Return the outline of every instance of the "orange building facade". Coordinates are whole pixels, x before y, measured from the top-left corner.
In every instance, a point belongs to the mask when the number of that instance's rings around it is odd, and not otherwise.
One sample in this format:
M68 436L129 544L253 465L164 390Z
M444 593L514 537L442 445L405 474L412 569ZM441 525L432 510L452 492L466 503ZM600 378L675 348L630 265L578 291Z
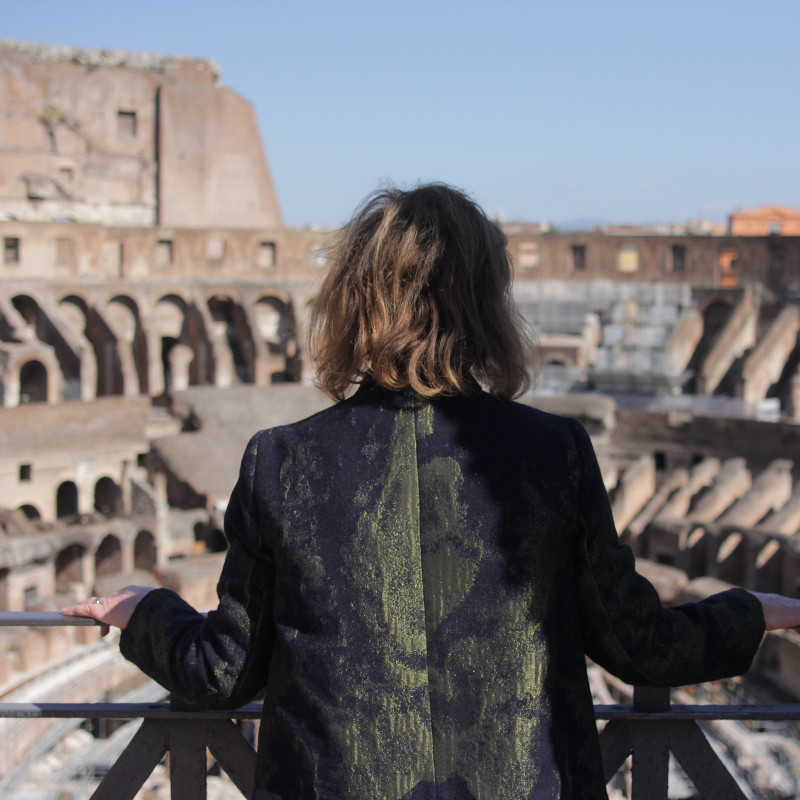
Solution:
M769 235L800 236L800 210L789 208L785 206L763 206L758 208L734 212L729 218L729 231L731 235L740 236L765 236Z

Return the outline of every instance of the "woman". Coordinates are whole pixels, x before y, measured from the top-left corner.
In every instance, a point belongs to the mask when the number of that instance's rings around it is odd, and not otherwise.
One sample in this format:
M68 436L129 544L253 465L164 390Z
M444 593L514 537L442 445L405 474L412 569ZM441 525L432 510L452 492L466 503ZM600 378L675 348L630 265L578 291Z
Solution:
M527 386L530 343L510 297L511 273L502 233L467 196L445 185L426 185L410 191L387 190L370 197L339 237L331 267L311 312L319 385L340 402L303 422L260 432L249 443L224 522L230 545L218 588L220 605L204 619L169 590L131 589L65 610L122 627L121 652L169 690L203 706L236 707L266 688L258 755L256 798L448 798L602 798L605 791L584 654L632 684L664 685L700 682L746 671L767 627L800 623L800 603L761 596L735 588L699 603L664 610L652 586L635 573L631 552L618 543L607 496L588 436L578 423L510 401Z

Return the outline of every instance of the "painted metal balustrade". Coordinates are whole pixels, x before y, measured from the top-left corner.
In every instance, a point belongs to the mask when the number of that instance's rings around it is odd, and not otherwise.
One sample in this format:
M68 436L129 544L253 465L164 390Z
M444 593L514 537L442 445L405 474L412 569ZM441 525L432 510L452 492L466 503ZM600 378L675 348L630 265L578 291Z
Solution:
M206 797L207 749L245 797L251 796L256 753L234 720L258 720L261 705L253 703L233 711L190 710L168 703L0 703L0 718L107 719L144 719L140 728L94 792L91 800L132 800L164 756L169 752L171 793L172 800L202 800ZM748 800L715 751L697 723L718 720L800 721L800 703L777 705L671 705L670 690L635 687L633 705L595 705L596 719L608 721L599 736L606 778L608 782L632 754L632 800L667 800L669 757L672 752L700 795L717 800ZM93 620L62 616L58 613L22 613L0 612L0 626L96 626Z

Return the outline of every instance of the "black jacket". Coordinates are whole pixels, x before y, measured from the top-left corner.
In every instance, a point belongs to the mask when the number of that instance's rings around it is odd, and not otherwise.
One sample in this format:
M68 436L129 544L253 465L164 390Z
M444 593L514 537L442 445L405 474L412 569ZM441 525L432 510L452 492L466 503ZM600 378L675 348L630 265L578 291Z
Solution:
M483 394L426 401L413 394L363 389L350 399L296 424L260 432L250 441L225 519L230 547L219 584L220 607L203 619L172 593L161 589L145 596L122 636L122 653L171 691L205 705L235 707L267 688L259 743L256 799L515 800L525 798L605 798L605 792L584 654L631 684L682 685L746 671L765 630L760 603L744 590L731 590L701 603L663 610L652 586L635 572L631 550L619 545L607 497L588 436L577 422Z

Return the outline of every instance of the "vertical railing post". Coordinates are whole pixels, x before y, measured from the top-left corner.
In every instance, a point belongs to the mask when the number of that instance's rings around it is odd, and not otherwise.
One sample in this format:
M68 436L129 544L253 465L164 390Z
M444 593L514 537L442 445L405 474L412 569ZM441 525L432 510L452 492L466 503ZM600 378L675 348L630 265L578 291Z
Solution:
M169 767L171 794L172 800L205 800L207 793L206 729L192 721L177 720L168 722L169 736Z
M649 720L637 721L634 727L634 733L632 775L632 800L667 800L668 794L669 752L669 727L655 717ZM635 687L633 705L634 711L644 711L655 714L668 710L670 706L670 688Z

